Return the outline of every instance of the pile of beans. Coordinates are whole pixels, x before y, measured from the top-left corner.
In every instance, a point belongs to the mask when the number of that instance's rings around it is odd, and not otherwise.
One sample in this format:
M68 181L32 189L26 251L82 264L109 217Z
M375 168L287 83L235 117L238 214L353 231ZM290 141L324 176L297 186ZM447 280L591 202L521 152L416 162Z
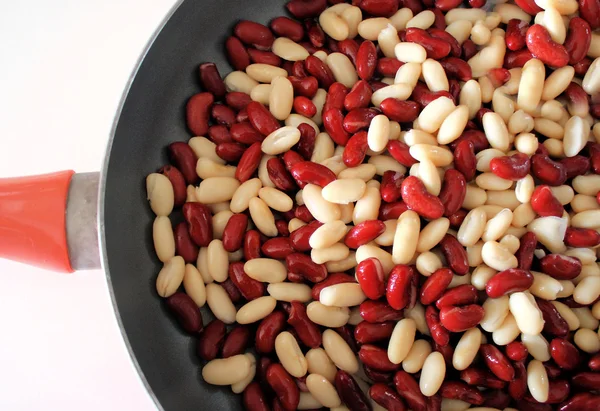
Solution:
M223 79L214 63L200 64L199 77L204 90L187 102L187 125L194 138L168 145L170 163L147 177L148 198L155 215L153 236L157 257L163 263L155 287L183 329L197 339L197 355L203 360L202 377L209 384L230 386L248 410L293 409L453 411L471 410L600 410L600 265L600 23L600 0L515 0L515 4L499 2L486 12L483 0L356 0L351 3L321 0L291 0L286 7L296 20L280 16L266 25L248 21L239 21L225 47L234 70ZM216 318L204 327L199 308L206 304ZM169 215L180 208L184 219L173 228Z

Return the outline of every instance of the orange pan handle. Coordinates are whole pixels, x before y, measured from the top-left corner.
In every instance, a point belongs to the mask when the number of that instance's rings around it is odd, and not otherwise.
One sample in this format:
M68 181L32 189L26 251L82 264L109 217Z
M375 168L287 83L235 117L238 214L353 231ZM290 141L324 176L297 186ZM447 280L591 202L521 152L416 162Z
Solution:
M97 198L97 173L77 174L70 170L48 174L0 179L0 257L58 272L71 273L77 269L99 267L99 256L93 264L87 263L88 267L78 266L73 259L82 246L89 246L93 254L98 255L97 237L91 240L87 237L87 244L75 245L77 238L70 238L72 233L90 232L97 233L95 221ZM89 181L91 176L95 183L91 202L89 192L84 208L81 203L81 180ZM94 226L83 229L79 228L83 208L94 214L85 220L88 225L91 221ZM71 222L75 216L77 221Z

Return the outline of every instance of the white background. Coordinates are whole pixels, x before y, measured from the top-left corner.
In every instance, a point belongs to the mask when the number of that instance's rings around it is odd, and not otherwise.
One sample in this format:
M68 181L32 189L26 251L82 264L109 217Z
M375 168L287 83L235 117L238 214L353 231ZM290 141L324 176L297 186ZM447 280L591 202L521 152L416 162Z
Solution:
M71 168L78 172L99 171L114 114L128 78L147 41L176 0L45 0L11 1L0 1L0 177L41 173ZM0 410L156 410L132 366L114 317L103 271L91 271L67 275L47 272L0 259Z

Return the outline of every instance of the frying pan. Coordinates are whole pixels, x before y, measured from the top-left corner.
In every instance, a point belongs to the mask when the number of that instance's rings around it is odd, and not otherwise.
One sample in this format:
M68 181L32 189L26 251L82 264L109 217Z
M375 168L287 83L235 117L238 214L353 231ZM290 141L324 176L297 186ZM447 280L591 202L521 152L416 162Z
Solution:
M200 365L195 354L195 340L182 332L156 293L155 278L162 265L154 254L151 230L154 216L148 205L145 189L145 176L168 163L165 148L172 141L187 141L191 136L185 125L185 105L189 97L200 91L197 69L200 62L216 62L221 75L232 71L225 57L224 42L237 20L245 19L265 23L277 16L286 15L284 0L186 0L177 3L167 15L148 45L131 77L117 113L101 173L74 174L68 171L42 176L0 179L0 256L59 271L71 272L77 269L98 268L101 264L105 270L116 316L131 357L149 393L160 410L241 410L241 397L232 394L227 387L209 386L200 377Z

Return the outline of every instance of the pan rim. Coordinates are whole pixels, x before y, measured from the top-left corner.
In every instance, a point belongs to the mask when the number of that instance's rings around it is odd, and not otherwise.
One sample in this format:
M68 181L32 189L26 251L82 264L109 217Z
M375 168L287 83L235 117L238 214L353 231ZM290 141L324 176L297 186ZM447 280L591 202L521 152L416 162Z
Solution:
M124 106L130 91L131 87L137 76L139 70L148 53L162 30L171 18L183 3L185 0L176 0L172 7L169 9L153 32L142 50L129 76L119 101L117 109L114 116L103 160L100 171L100 179L98 191L98 205L97 216L98 234L101 269L104 270L114 315L118 326L121 332L121 336L125 345L131 361L144 387L159 411L165 411L148 381L136 357L126 332L117 304L108 262L108 256L106 247L105 224L105 206L104 208L109 163L116 132Z

